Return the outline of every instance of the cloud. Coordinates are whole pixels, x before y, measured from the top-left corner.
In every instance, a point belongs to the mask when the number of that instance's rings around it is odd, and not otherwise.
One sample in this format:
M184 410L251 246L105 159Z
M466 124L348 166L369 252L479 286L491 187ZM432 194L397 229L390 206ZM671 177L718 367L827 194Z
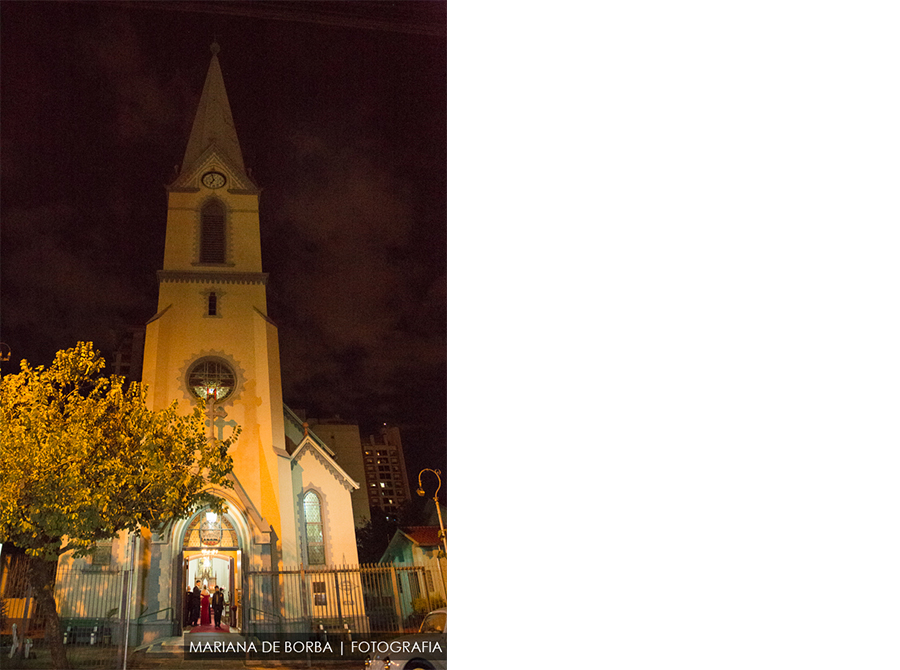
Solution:
M281 329L282 357L285 362L286 391L326 406L356 405L371 412L390 411L390 404L408 387L418 387L425 369L443 370L445 355L446 277L443 266L429 267L418 255L414 209L406 185L391 172L390 165L371 149L319 135L298 133L292 136L292 152L285 156L292 179L282 185L276 202L269 236L293 251L290 262L273 267L270 285ZM289 370L298 371L291 389Z
M98 15L98 21L82 29L80 44L88 57L81 62L92 69L100 89L112 97L112 116L109 127L118 143L126 146L151 141L169 143L171 137L186 137L190 115L184 113L186 109L194 109L199 95L195 82L188 82L178 70L166 78L156 70L158 66L142 48L142 41L133 24L131 15L126 12L103 12Z
M72 205L51 204L31 209L11 209L4 215L2 280L3 296L3 338L15 351L41 357L36 362L49 362L52 353L79 340L92 340L108 351L115 344L115 330L129 324L129 315L142 297L114 258L103 257L96 242L99 231L84 220Z
M293 160L315 166L315 178L285 187L277 217L283 222L278 230L285 231L307 251L299 264L289 269L294 281L285 285L321 332L338 347L349 346L372 347L396 328L404 306L409 299L409 288L398 261L403 257L413 223L410 205L398 194L402 192L386 170L364 154L351 148L330 146L321 138L303 136L292 141L297 150Z

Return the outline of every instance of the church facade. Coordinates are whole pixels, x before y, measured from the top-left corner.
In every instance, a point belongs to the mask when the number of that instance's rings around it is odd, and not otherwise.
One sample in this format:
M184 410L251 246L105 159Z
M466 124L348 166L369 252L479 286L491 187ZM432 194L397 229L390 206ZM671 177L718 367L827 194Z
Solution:
M226 514L219 516L202 509L156 533L117 538L109 552L111 565L119 565L132 576L127 590L132 620L140 619L138 644L181 633L184 625L187 593L196 581L226 589L231 626L241 630L251 618L248 603L274 617L294 617L313 613L315 599L274 589L254 594L248 575L358 563L351 493L361 486L337 462L334 451L283 404L277 327L267 314L266 295L267 274L262 271L259 206L260 191L245 168L218 58L218 45L212 45L212 57L178 177L169 185L165 253L159 277L158 311L146 325L142 380L149 387L148 406L159 410L176 401L186 414L202 397L208 404L210 432L221 438L240 425L242 433L231 448L233 488L212 491L227 502Z

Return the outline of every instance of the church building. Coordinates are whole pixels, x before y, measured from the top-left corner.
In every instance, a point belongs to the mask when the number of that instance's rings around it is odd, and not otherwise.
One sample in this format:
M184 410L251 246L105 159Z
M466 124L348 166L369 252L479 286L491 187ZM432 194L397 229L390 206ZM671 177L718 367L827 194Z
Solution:
M233 489L212 491L227 502L227 512L219 517L201 508L193 517L170 524L160 532L116 539L110 551L110 563L134 570L130 593L133 620L141 615L139 644L182 633L188 592L198 578L205 586L225 588L229 604L229 625L239 630L248 620L247 601L280 617L309 613L307 605L285 591L254 594L249 574L358 563L351 493L361 487L336 461L334 451L283 404L277 325L268 317L260 241L259 190L245 167L218 57L219 45L212 44L212 56L180 170L168 189L168 207L164 259L159 275L158 311L145 326L142 381L149 386L148 405L157 411L176 401L186 414L201 397L209 404L209 429L222 439L237 425L242 432L230 452L234 462Z

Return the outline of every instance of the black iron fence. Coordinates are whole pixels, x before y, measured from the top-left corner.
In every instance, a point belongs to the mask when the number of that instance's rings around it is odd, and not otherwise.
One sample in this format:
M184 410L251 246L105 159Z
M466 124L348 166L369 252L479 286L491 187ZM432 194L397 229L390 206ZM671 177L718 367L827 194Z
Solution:
M331 634L393 634L415 630L429 611L447 604L442 575L435 575L432 568L417 566L397 566L390 564L369 564L273 571L251 571L247 573L247 598L243 626L249 633L298 633L321 632Z
M67 566L57 568L53 588L66 654L72 664L84 668L103 668L115 666L124 651L124 622L119 613L123 596L123 571L116 569L89 566L80 568ZM0 575L0 668L35 668L52 667L45 637L47 626L47 612L43 610L27 580L27 562L8 557Z
M429 611L446 605L445 563L434 563L426 567L385 564L329 566L269 571L244 571L244 597L237 626L241 634L250 637L269 634L314 633L330 639L387 638L415 630ZM171 608L147 614L132 612L130 622L122 613L127 604L128 573L115 568L63 566L58 569L53 587L65 648L72 667L92 669L122 667L125 654L135 650L126 647L126 638L140 639L133 629L142 627L142 617L168 617L176 624L175 612ZM25 561L5 561L0 580L0 668L51 668L50 652L44 638L47 618L27 583Z

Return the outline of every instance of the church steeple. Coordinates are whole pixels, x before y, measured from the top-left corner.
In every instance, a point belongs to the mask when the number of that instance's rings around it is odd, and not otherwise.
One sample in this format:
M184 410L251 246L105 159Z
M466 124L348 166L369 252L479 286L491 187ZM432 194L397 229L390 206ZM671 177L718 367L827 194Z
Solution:
M210 47L212 56L182 164L181 173L189 172L195 165L211 148L215 151L234 168L245 174L243 158L234 124L221 70L217 55L220 49L218 43L214 42Z
M267 316L266 275L262 270L259 203L260 191L245 170L215 45L179 176L166 187L168 203L163 267L158 273L159 295L157 312L146 326L142 381L147 384L146 403L153 409L168 408L174 400L189 411L200 400L207 402L210 433L223 440L228 426L241 426L240 438L228 449L233 461L233 492L215 491L228 501L228 514L243 531L237 545L219 547L236 559L243 554L232 551L238 545L246 558L243 569L300 565L309 554L306 532L321 531L313 546L324 548L327 560L357 562L351 489L357 487L324 450L287 454L277 325ZM180 612L182 594L178 584L178 570L169 569L198 551L181 530L153 540L153 554L142 568L144 576L172 573L171 589L165 586L166 578L146 578L147 591L142 597L157 610ZM301 521L302 507L297 507L309 490L319 496L321 520L317 527ZM293 616L295 603L282 604L267 597L264 607ZM234 583L241 584L241 561L232 562Z
M218 57L219 45L214 42L211 47L212 57L199 101L181 168L174 181L167 186L169 205L163 272L163 277L171 277L167 273L188 271L205 276L215 275L222 281L224 273L262 273L259 228L259 190L245 168ZM264 289L257 300L258 306L264 312Z

